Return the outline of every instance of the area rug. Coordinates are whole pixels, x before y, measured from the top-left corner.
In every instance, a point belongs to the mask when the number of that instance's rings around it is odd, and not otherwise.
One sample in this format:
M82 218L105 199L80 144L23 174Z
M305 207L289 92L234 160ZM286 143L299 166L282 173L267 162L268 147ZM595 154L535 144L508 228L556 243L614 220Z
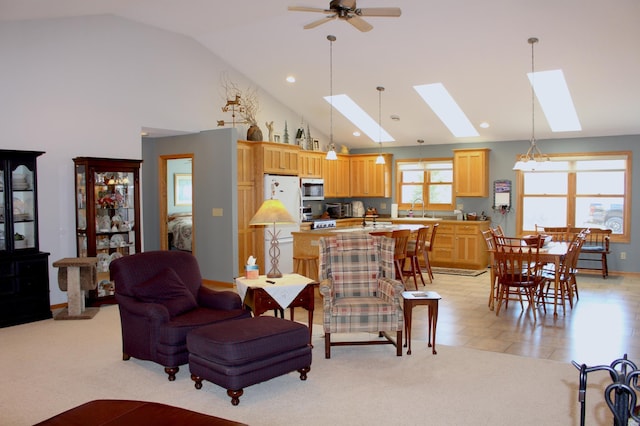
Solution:
M478 276L486 272L486 269L478 270L474 270L454 268L432 267L433 272L437 274L456 275L474 277Z

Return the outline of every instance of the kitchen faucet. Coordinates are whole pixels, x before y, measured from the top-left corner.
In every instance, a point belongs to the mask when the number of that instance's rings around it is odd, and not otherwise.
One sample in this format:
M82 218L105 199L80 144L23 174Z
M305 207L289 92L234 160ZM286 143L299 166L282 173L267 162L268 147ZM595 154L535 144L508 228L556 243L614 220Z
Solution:
M424 218L425 216L425 206L424 202L421 198L417 198L413 200L411 205L411 209L413 212L415 205L415 203L419 201L422 205L422 216L420 217Z

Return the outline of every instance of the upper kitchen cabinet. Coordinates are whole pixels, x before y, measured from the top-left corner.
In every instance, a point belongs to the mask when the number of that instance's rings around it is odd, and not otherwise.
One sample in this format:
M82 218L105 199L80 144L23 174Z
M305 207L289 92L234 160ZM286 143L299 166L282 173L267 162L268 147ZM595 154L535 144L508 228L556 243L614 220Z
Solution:
M489 197L489 155L490 149L454 149L454 163L453 161L455 197Z
M341 198L350 196L350 156L338 154L337 156L337 160L323 160L324 194L325 198Z
M49 318L53 315L50 309L48 258L49 254L39 251L37 183L37 173L36 166L37 158L44 152L0 150L0 327L24 323Z
M256 143L256 165L262 169L260 174L299 175L299 154L300 150L297 146L279 143L261 142Z
M379 154L357 154L349 156L350 160L350 197L380 197L387 198L391 197L391 178L392 162L393 156L390 154L381 154L385 160L385 164L375 164Z
M298 157L299 169L299 177L304 178L323 178L323 163L326 157L326 153L315 151L307 151L301 150Z

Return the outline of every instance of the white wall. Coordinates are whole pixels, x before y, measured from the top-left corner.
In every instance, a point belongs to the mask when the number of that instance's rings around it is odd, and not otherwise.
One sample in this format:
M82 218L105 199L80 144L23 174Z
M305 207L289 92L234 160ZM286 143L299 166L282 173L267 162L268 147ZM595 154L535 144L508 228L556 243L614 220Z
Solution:
M219 110L224 104L220 83L221 74L225 72L242 87L250 83L192 39L111 16L92 16L78 18L13 22L1 22L0 30L0 148L47 151L38 161L40 228L40 249L51 253L50 262L76 255L74 220L73 157L86 156L141 159L140 129L146 127L194 132L215 128L217 120L229 118ZM297 114L260 93L262 109L257 122L262 123L275 117L288 121L290 133L301 120ZM50 266L51 304L66 303L66 294L58 290L57 271ZM146 205L143 189L143 208L156 208ZM142 232L158 232L151 228Z

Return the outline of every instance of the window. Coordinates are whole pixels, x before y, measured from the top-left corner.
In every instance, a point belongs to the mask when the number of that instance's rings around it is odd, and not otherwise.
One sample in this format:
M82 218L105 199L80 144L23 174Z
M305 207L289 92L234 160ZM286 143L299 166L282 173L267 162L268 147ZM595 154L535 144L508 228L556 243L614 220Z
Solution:
M629 240L630 228L630 216L628 199L631 195L631 175L630 170L631 152L581 155L551 155L551 165L548 171L518 172L518 200L519 206L518 229L522 234L535 231L535 225L552 226L603 227L612 229L612 240L624 242Z
M405 210L417 206L430 210L452 210L454 205L453 188L453 159L424 159L419 161L413 160L396 160L396 180L397 186L396 191L399 208Z

